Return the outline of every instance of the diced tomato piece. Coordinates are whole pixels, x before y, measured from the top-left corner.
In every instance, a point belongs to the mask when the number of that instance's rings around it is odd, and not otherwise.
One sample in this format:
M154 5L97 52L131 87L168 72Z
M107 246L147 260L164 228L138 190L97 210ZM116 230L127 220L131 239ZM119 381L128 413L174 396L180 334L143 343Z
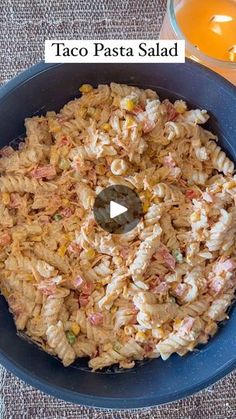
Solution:
M86 295L91 295L92 292L94 288L94 286L92 282L85 282L83 285L82 289L82 293Z
M60 147L64 146L65 145L71 145L71 143L70 139L69 139L65 136L63 137L57 142L57 146Z
M196 191L191 189L188 189L185 194L186 197L190 199L198 198L196 197L198 196Z
M73 214L73 210L71 208L67 207L68 208L64 208L60 211L60 215L64 218L68 218Z
M185 317L178 331L179 335L185 335L187 334L191 331L195 321L195 319L191 317Z
M89 301L89 295L84 295L86 294L81 293L79 297L79 302L81 307L83 307L87 305Z
M99 326L102 325L103 321L103 317L102 313L93 313L88 316L88 318L91 324L95 326Z
M144 346L144 350L146 355L151 352L153 351L153 347L151 343L146 343Z
M0 237L0 244L1 246L5 246L11 243L11 236L10 234L6 232L6 233L1 234Z
M45 295L48 296L53 295L55 294L57 289L56 284L52 283L48 282L43 282L38 285L38 289Z
M171 254L168 249L165 245L161 244L159 247L159 248L155 254L153 256L157 258L160 256L162 257L164 261L167 265L169 267L173 270L175 269L176 261L174 257Z
M50 179L54 178L56 175L56 170L54 165L49 164L49 165L42 166L34 169L31 173L32 177L33 177L36 179L44 179L42 178Z
M137 105L137 107L136 105L132 111L132 113L136 115L145 111L144 110L140 105Z
M149 120L150 119L147 119L143 120L143 131L145 134L150 132L155 128L155 124L154 122Z
M71 243L68 247L68 251L76 255L80 255L81 251L82 251L82 247L79 245L75 243Z
M174 288L174 292L173 292L175 296L180 298L183 297L188 287L187 284L183 283L181 283L177 284Z
M81 286L84 282L84 280L79 274L75 279L74 277L73 284L76 288L77 288Z
M167 112L167 121L174 121L178 115L179 115L174 106L168 99L166 99L161 103L165 104Z
M9 206L11 208L17 208L19 207L21 202L21 198L19 194L17 193L11 193L10 201Z
M155 287L151 290L154 294L162 294L166 293L169 287L167 283L165 282L161 282L160 284Z
M170 155L164 157L163 162L164 160L164 165L170 168L172 168L176 167L176 163L173 158L171 154L168 154Z
M158 275L154 275L149 283L150 287L151 288L156 286L160 284L161 280L161 279Z

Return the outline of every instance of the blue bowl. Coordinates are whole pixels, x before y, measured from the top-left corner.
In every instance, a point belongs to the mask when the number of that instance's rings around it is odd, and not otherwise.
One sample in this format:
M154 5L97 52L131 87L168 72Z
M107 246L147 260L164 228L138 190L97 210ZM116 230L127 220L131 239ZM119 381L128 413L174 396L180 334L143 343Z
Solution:
M52 395L74 403L105 408L135 408L155 405L174 401L196 392L213 383L234 369L236 365L236 308L231 308L229 321L220 326L218 333L207 345L181 358L176 354L165 362L159 359L138 364L134 369L121 371L113 368L102 372L92 373L87 369L85 360L79 360L76 364L66 368L56 359L47 354L34 345L16 335L16 330L5 301L1 296L0 301L0 362L13 373L30 384ZM236 162L236 88L215 73L191 61L184 64L114 64L80 64L46 65L41 63L28 70L0 89L0 129L1 147L24 134L24 118L43 113L49 110L58 110L64 103L78 95L78 87L84 83L99 84L113 81L156 89L162 98L167 97L171 99L183 98L191 105L209 110L212 117L208 127L220 136L220 144L231 158Z

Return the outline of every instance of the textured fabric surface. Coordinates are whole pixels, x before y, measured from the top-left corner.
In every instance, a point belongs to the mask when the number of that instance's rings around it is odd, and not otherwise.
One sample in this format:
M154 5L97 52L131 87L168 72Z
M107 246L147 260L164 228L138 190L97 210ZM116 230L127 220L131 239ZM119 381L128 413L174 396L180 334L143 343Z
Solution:
M166 0L92 0L88 1L74 0L1 0L0 5L0 83L4 83L16 74L43 58L44 40L53 38L96 39L121 38L125 39L146 38L157 39L166 6ZM231 374L212 387L181 401L159 407L129 411L117 411L103 410L83 407L64 402L48 396L28 386L0 366L0 418L17 419L21 418L48 419L74 418L79 419L85 418L108 419L148 419L160 418L175 419L232 419L236 417L236 373Z

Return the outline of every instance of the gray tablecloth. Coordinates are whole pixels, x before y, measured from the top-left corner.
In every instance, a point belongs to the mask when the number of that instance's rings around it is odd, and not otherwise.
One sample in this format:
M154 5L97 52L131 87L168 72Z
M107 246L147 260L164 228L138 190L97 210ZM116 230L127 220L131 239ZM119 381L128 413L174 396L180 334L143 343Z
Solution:
M72 0L1 0L0 5L0 83L4 83L16 74L43 58L44 39L71 39L104 39L121 38L126 39L157 38L163 18L167 0L92 0L88 1ZM123 419L145 418L192 419L198 418L207 419L226 419L236 418L236 374L232 374L210 388L184 400L163 406L149 409L140 409L133 411L118 411L102 410L78 406L55 399L44 394L27 385L8 372L0 366L0 417L15 419L23 418L46 419L72 418Z

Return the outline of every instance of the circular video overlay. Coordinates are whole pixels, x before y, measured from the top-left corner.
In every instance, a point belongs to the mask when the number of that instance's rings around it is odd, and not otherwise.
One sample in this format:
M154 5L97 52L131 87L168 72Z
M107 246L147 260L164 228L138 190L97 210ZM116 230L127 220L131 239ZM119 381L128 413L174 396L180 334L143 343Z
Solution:
M119 185L113 185L106 188L99 193L96 197L93 210L95 219L102 229L113 234L123 234L128 232L135 228L143 215L142 203L139 197L135 191L125 186Z

